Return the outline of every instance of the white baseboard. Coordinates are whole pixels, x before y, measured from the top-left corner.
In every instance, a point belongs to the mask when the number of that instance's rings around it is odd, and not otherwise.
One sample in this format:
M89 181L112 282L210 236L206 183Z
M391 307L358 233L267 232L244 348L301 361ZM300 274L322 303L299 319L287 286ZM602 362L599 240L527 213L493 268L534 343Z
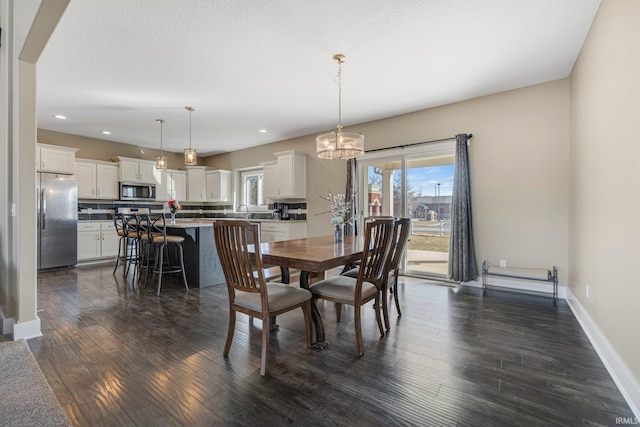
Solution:
M569 288L567 291L567 302L579 323L620 391L635 415L636 419L640 419L640 385L631 374L622 360L591 318L588 313L573 294Z
M15 323L15 319L13 318L4 318L0 321L2 321L2 335L11 334L13 331Z
M0 308L0 328L2 335L11 334L13 331L13 327L15 323L15 319L13 318L6 318L1 307Z
M42 336L41 327L41 321L37 316L34 320L27 322L15 323L13 329L13 340L16 341L22 339L28 340L29 339L40 337Z

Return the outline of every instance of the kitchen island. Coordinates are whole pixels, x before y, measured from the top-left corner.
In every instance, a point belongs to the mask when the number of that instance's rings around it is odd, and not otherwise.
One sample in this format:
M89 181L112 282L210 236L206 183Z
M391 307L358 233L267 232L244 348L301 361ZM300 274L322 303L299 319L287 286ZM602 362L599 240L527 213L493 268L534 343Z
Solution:
M178 219L175 224L166 223L167 234L181 236L185 239L183 243L185 269L187 278L187 282L190 287L202 287L225 283L224 273L218 257L214 236L213 225L216 221L232 220L237 218L202 218L200 219ZM306 221L273 220L263 219L249 219L253 222L259 222L261 226L261 241L265 242L301 238L306 237Z
M182 244L184 253L184 260L187 282L190 287L204 287L222 283L225 283L224 274L220 263L215 245L213 226L213 221L178 220L175 224L166 223L167 234L181 236L185 239Z

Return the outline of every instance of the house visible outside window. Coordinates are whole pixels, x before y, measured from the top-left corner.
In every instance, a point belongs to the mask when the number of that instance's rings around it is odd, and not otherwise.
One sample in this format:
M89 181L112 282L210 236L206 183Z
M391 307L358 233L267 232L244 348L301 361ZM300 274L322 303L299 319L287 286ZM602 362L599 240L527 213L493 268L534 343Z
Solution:
M267 208L263 194L263 174L262 170L253 170L251 171L245 171L241 173L242 191L242 197L243 203L250 207L259 208Z

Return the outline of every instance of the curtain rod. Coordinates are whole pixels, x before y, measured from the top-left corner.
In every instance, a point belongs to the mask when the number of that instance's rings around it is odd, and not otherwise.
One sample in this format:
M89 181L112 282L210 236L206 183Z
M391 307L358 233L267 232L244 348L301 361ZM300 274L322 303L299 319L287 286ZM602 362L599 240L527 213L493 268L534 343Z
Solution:
M447 141L456 139L455 135L454 137L445 138L436 140L427 141L395 146L382 148L377 149L365 150L365 153L368 153L388 150L401 148L402 149L418 145ZM471 134L466 134L467 141L474 136Z

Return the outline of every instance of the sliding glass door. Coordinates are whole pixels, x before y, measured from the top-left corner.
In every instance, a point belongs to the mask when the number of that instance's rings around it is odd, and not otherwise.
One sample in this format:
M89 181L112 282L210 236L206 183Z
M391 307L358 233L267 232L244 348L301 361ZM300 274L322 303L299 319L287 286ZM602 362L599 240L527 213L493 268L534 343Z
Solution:
M364 190L360 192L360 212L362 217L379 216L412 217L412 226L404 261L404 273L409 275L430 276L446 278L448 270L448 263L455 147L452 142L434 144L397 152L389 152L384 155L368 156L358 161L360 178L360 188Z

